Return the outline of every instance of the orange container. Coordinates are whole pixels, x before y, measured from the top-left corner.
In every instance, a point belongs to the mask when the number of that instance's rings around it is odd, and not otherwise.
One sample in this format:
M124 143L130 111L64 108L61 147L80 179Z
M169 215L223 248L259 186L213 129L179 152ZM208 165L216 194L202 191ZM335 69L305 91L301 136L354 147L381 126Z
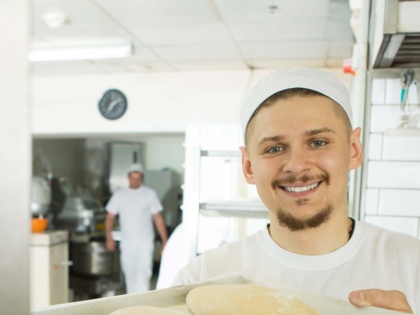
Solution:
M46 218L32 218L32 232L35 233L39 233L43 232L46 228L48 223L48 219Z

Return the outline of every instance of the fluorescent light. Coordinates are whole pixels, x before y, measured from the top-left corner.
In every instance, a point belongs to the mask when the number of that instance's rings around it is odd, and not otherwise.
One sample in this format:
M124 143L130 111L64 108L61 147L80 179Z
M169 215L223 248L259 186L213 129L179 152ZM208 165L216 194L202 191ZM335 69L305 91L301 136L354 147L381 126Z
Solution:
M127 44L99 46L89 46L67 47L55 48L35 49L28 54L28 59L33 62L52 61L77 60L84 60L107 59L122 58L130 56L132 51L132 45L127 43Z

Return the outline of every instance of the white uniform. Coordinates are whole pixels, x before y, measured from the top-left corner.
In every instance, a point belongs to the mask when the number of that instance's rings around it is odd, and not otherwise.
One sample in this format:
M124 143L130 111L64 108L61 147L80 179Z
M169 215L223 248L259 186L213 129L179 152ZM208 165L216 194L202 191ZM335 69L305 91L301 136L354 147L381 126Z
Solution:
M149 290L150 278L152 273L153 263L154 239L153 215L160 212L163 208L159 200L155 191L143 185L136 189L128 188L123 188L114 193L105 208L111 214L118 215L122 234L121 249L121 264L125 278L127 293L134 293L143 292Z
M356 290L376 288L386 290L400 290L405 294L409 303L415 314L420 313L420 240L407 235L393 232L365 223L356 222L354 233L349 242L341 248L329 254L314 256L299 255L287 251L278 246L271 238L266 228L244 239L205 252L195 259L178 273L174 285L187 284L212 278L219 275L228 274L234 275L238 273L246 278L267 283L276 283L348 301L348 295L351 291Z

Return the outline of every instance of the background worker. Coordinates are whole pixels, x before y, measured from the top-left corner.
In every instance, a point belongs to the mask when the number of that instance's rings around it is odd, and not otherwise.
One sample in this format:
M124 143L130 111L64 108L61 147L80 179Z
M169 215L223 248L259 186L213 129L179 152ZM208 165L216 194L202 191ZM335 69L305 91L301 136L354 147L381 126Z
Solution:
M260 231L235 242L205 252L180 271L174 284L184 284L202 281L222 275L241 275L251 280L294 287L306 291L346 300L359 307L368 305L410 313L420 314L420 240L408 235L389 231L376 226L349 218L347 196L349 171L359 167L363 159L363 152L360 140L361 128L352 129L349 92L337 77L321 70L300 68L274 72L254 87L242 106L240 118L245 144L241 149L243 173L247 182L256 186L259 195L269 212L269 225Z
M111 233L116 216L119 215L119 220L122 236L120 247L121 253L120 258L122 268L124 275L127 293L136 293L148 291L150 287L150 281L153 269L153 259L155 234L153 226L153 221L162 242L162 250L167 241L167 232L164 220L161 212L163 208L154 190L143 185L143 168L141 164L133 164L130 169L128 175L129 187L123 188L114 193L105 208L107 212L105 221L106 239L106 246L109 251L115 250L116 244L112 237Z

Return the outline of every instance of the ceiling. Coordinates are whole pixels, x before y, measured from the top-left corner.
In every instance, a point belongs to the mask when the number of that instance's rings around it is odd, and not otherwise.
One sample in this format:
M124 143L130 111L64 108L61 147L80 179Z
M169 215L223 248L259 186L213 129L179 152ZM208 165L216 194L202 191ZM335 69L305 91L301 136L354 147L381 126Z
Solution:
M33 62L34 75L104 74L109 73L134 73L166 71L227 70L264 69L293 66L341 67L343 59L350 58L354 39L350 24L351 11L347 0L161 0L33 0L32 17L32 38L31 49L37 48L112 44L129 41L132 45L134 51L130 57L122 59ZM61 27L51 28L46 25L43 15L52 10L60 10L66 14L66 21Z

